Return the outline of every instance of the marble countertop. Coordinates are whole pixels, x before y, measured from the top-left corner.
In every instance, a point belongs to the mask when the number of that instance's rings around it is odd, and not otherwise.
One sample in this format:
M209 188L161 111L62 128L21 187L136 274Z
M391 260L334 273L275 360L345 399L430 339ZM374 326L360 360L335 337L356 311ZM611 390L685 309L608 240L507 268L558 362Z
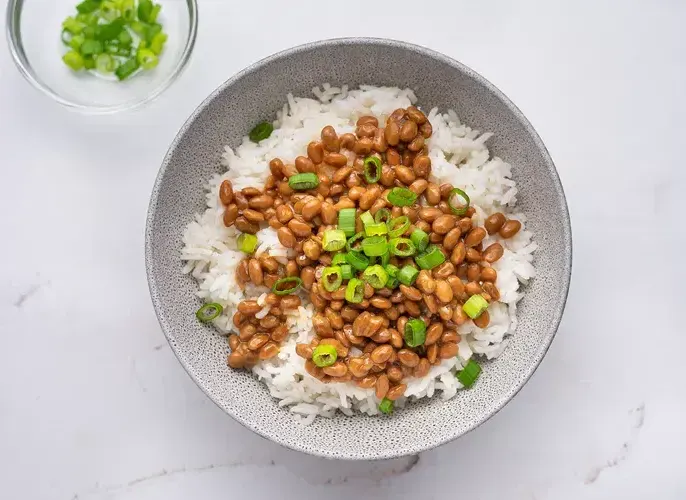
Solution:
M0 480L3 498L73 500L276 498L288 500L369 498L527 500L686 499L684 465L686 401L682 355L686 347L684 324L677 323L686 271L680 251L686 243L680 199L686 191L683 155L686 76L686 4L677 0L544 2L538 1L345 2L330 10L321 2L248 2L239 9L222 0L200 0L200 33L189 68L168 92L142 110L110 116L86 116L67 111L32 89L15 70L3 39L0 49L0 141L3 151L0 186L0 333L3 355L0 364ZM555 341L536 374L516 398L489 422L457 441L416 457L371 463L326 461L287 450L256 436L225 415L194 385L170 350L156 320L148 294L143 259L144 222L150 191L164 152L186 117L217 85L248 64L283 48L322 38L360 35L400 38L436 49L469 65L501 88L533 122L555 159L568 199L574 234L574 271L567 309Z

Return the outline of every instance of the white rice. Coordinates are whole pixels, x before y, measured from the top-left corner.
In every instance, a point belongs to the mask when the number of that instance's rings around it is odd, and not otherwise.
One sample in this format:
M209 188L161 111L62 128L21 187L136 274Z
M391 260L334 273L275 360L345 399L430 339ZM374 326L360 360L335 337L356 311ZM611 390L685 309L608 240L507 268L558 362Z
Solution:
M223 226L223 207L218 197L218 190L222 180L229 179L236 190L250 186L262 186L269 173L268 162L275 157L290 161L306 153L307 143L318 139L322 128L331 124L339 134L354 131L356 121L360 116L374 114L382 123L393 110L415 104L416 97L411 89L365 86L356 91L324 85L313 89L314 99L287 96L287 103L277 115L272 136L256 145L245 136L242 144L234 150L226 148L222 158L227 171L210 179L207 185L207 209L185 228L181 258L186 262L183 271L192 274L199 284L198 296L208 302L218 302L224 306L224 313L213 322L222 335L233 331L232 317L238 303L247 297L258 297L258 302L263 302L267 289L250 285L242 292L235 279L236 267L244 255L236 249L237 229ZM407 400L433 396L438 391L444 400L452 398L462 386L453 374L475 353L490 359L499 355L516 329L516 305L523 295L518 287L534 276L533 253L537 246L527 229L525 217L516 211L517 188L511 177L511 166L497 157L492 158L485 144L492 134L479 132L463 124L452 110L442 113L434 108L427 114L434 130L428 144L432 165L432 181L439 183L448 182L467 191L476 210L475 220L480 224L492 213L501 211L522 222L523 228L515 237L507 240L494 236L486 236L484 248L497 240L505 247L504 256L493 265L499 275L496 284L501 294L501 301L490 305L490 324L483 330L471 323L460 326L459 356L432 367L427 377L409 379L405 396L396 402L396 406L403 406ZM315 311L307 299L302 306L288 316L289 337L283 344L277 357L257 364L252 370L268 387L281 406L287 406L304 423L311 423L317 415L331 417L338 411L350 416L356 411L376 415L378 402L373 389L362 389L350 383L323 383L309 375L304 369L304 360L295 353L296 343L308 343L314 336L311 319ZM275 230L269 227L257 233L259 241L257 256L266 253L285 264L292 252L279 243ZM260 318L268 313L269 305L256 315Z

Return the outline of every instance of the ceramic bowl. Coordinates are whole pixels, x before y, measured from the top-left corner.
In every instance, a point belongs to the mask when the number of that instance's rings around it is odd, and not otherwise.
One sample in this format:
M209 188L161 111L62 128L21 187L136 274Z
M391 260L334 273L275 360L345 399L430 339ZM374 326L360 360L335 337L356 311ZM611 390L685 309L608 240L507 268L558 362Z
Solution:
M418 453L455 439L487 420L506 404L526 383L544 356L554 336L563 313L570 280L572 247L570 222L563 190L551 157L530 123L504 94L471 69L443 55L421 47L388 40L355 38L323 41L293 48L262 60L233 77L211 94L193 113L170 146L154 186L147 218L146 243L146 264L151 295L162 329L183 366L203 391L228 414L253 431L277 443L293 449L325 457L349 459L383 459ZM194 280L181 272L180 253L184 228L205 205L204 185L210 176L221 171L220 156L225 144L235 148L255 123L272 118L283 105L287 92L308 97L313 87L324 82L355 87L362 83L413 88L423 108L454 109L464 122L477 129L496 133L489 143L490 152L511 163L519 191L518 209L524 212L540 248L534 253L537 276L525 287L526 295L518 307L519 326L502 356L485 364L479 383L446 402L438 397L409 405L389 418L364 416L320 418L307 427L300 424L270 396L265 386L250 374L226 367L227 343L213 328L198 323L194 315L200 305Z

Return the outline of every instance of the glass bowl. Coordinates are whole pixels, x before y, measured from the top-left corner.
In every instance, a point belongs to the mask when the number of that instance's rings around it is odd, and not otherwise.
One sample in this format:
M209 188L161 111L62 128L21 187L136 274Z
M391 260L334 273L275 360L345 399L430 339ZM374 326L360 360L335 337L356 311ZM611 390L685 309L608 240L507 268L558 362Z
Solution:
M76 14L76 6L81 0L9 0L7 7L6 33L11 54L22 75L35 87L67 107L90 113L110 113L135 108L157 97L178 77L187 64L195 43L198 21L196 0L154 0L162 5L158 20L168 37L157 66L153 70L142 71L123 81L119 81L114 77L99 76L86 71L73 72L62 60L62 55L68 50L61 41L62 23L65 18Z

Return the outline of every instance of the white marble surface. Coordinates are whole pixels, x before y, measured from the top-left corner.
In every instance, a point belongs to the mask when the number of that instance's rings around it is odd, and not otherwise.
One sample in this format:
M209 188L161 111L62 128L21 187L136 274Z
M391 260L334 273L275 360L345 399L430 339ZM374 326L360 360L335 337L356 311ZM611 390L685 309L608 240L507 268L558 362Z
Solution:
M623 1L529 1L344 2L319 11L323 2L243 2L240 9L223 0L200 0L200 31L189 71L157 101L134 113L92 118L68 112L35 92L16 71L4 46L0 49L0 141L3 151L0 186L0 339L0 498L86 500L273 498L289 500L363 498L428 499L449 498L509 500L686 498L684 467L686 398L683 356L686 331L676 318L685 297L683 198L686 188L683 156L686 77L686 6L681 0ZM501 88L526 113L549 147L565 187L573 221L574 269L566 315L547 357L521 394L492 420L460 440L415 458L375 463L330 462L285 450L252 434L223 414L192 382L169 349L151 308L143 265L143 227L150 189L166 148L189 113L218 84L251 62L289 46L322 38L355 35L390 36L429 46L467 63Z

